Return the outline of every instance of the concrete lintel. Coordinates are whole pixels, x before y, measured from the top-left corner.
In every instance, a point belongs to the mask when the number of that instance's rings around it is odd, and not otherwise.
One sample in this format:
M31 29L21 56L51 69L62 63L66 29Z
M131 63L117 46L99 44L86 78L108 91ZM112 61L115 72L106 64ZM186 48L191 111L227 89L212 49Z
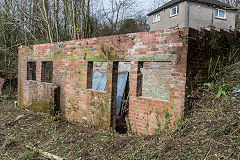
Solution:
M94 61L92 62L97 61L108 61L103 58L104 57L98 56L88 56L90 55L86 56L86 60L89 61Z
M35 61L53 61L53 57L40 57L42 58L36 57L28 57L27 60L28 62Z
M171 62L176 63L177 57L177 55L175 54L157 54L153 55L120 55L112 61L123 61L121 62L128 61L147 61L152 62L150 61L155 62L153 61L158 62ZM87 56L86 59L88 61L107 61L107 60L99 56Z
M125 61L150 61L150 62L152 61L159 62L157 61L162 62L175 62L177 58L177 55L173 54L157 54L153 55L128 55L121 57L123 56L119 56L119 59L125 59Z

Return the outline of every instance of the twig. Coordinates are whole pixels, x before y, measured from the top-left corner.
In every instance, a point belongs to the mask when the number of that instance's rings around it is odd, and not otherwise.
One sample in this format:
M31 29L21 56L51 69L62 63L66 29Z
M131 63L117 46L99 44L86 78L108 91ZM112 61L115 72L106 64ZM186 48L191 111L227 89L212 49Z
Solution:
M7 153L6 154L10 160L13 160Z
M38 149L35 147L33 147L26 145L27 148L39 153L43 155L43 156L52 160L64 160L64 159L60 157L55 155L48 152L44 152L40 149Z
M30 115L31 117L31 114L27 115L22 115L18 116L15 120L5 125L7 126L11 126L15 125L18 121L27 119Z
M7 140L5 140L5 141L0 148L0 150L5 150L7 145Z
M196 102L194 102L195 104L201 107L202 107L204 106Z
M216 141L212 139L211 141L215 143L220 144L227 147L231 147L231 145L227 145L220 142Z
M232 156L234 152L231 152L227 158L228 159L230 159Z
M209 154L211 150L211 148L210 148L205 157L204 160L206 160L206 159Z
M143 150L144 146L143 146L138 150L136 150L132 156L131 160L132 159L135 159L135 155L139 152Z
M236 130L231 133L231 135L232 135L239 130L240 130L240 128L239 126Z

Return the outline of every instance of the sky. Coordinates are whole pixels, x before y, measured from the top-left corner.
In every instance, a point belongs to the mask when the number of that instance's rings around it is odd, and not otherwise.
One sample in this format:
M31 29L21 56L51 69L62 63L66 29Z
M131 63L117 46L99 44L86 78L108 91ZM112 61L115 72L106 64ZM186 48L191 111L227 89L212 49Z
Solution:
M135 0L137 4L136 9L143 9L141 10L143 15L144 13L145 15L150 12L157 8L159 7L156 5L152 5L156 3L153 2L156 2L160 4L164 2L170 1L168 0ZM106 9L109 5L109 0L103 0L105 5L106 5Z
M124 15L122 18L118 18L121 19L131 18L135 18L139 17L139 14L142 17L147 17L147 14L154 10L163 4L163 2L167 2L170 0L126 0L128 2L135 1L136 3L129 8L130 9L125 10ZM99 6L100 8L102 7L101 4L104 6L104 11L106 11L107 15L109 18L110 19L115 19L116 17L116 14L112 12L111 6L112 6L111 0L96 0L98 3L99 1L101 2ZM126 1L124 0L113 0L114 1L119 1L117 2ZM114 14L115 16L113 16Z
M144 11L145 9L144 14L146 14L151 11L152 11L154 7L153 6L153 1L155 0L136 0L139 5L139 7L144 9Z
M157 1L158 5L161 5L165 3L166 2L171 1L169 0L137 0L135 1L139 2L139 5L140 3L142 7L145 8L147 13L146 14L154 10L154 9L158 8L157 4L153 5L155 1L156 3Z

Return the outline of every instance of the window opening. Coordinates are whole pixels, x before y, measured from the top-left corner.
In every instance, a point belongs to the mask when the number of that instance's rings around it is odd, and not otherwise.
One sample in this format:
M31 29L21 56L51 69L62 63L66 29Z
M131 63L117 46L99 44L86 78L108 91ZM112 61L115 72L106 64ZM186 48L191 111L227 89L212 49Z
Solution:
M42 68L41 77L41 81L44 82L52 83L52 78L53 66L53 62L51 61L45 61L43 62L42 63Z
M106 91L107 77L107 62L88 62L88 70L87 77L88 75L87 89L90 89L100 91Z
M92 89L92 85L93 73L93 62L88 62L87 75L87 89Z
M92 88L93 90L102 91L106 91L107 76L107 72L102 72L96 71L94 72L93 73Z
M27 62L27 80L36 80L36 62Z

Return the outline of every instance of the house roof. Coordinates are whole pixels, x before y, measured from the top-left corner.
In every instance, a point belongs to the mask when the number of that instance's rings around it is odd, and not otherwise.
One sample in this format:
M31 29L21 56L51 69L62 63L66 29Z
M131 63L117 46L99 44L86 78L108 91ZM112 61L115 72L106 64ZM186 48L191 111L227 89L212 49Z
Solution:
M236 10L234 11L238 10L238 9L230 5L225 3L218 0L171 0L170 2L166 3L160 7L153 11L147 14L149 16L158 12L164 9L168 8L181 2L187 1L199 3L208 5L221 8L228 10Z

